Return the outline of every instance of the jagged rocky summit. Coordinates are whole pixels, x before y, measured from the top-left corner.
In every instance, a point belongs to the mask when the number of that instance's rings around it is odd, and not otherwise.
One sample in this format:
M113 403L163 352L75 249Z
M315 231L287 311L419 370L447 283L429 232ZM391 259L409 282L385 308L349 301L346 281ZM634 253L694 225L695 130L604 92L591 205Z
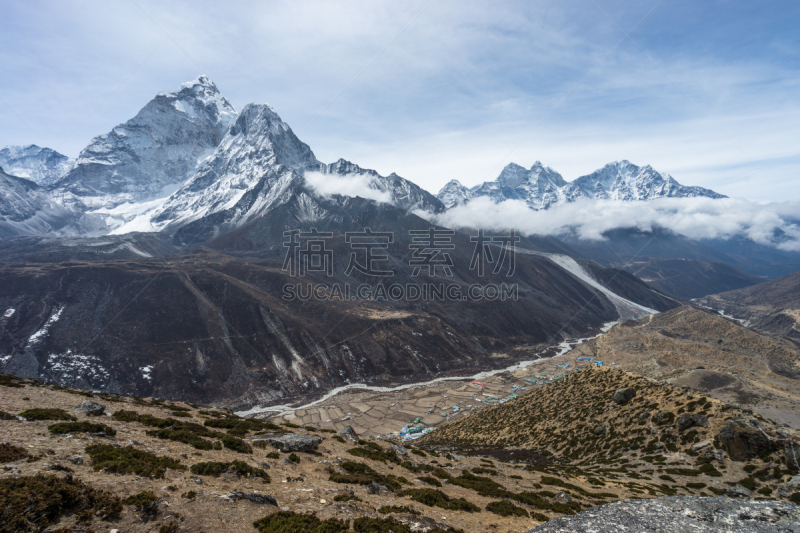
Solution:
M545 209L555 204L583 199L603 199L629 201L651 200L659 198L682 198L705 197L716 199L725 197L708 189L682 185L668 174L658 172L648 165L641 167L624 160L611 163L588 175L580 177L572 182L567 182L559 173L537 161L529 170L519 165L512 163L505 167L496 180L470 188L464 186L456 180L452 180L441 189L437 196L448 208L476 198L485 197L497 203L507 200L521 200L534 209Z
M357 177L364 186L379 192L385 202L406 210L442 211L445 207L436 197L394 173L386 177L342 159L332 164L321 163L272 108L264 104L248 104L238 113L207 76L201 76L174 91L159 93L132 119L93 139L74 162L50 149L10 147L0 153L19 173L41 181L40 197L83 220L72 223L69 232L34 220L38 211L25 210L31 222L23 220L2 235L80 234L80 227L92 230L84 235L115 233L176 231L185 225L211 217L212 221L201 222L201 227L213 226L213 236L243 226L261 214L294 200L302 209L297 215L304 220L325 216L328 210L320 204L335 193L318 191L314 184L326 176ZM20 185L0 181L0 196L16 195ZM20 210L1 210L0 217L19 217Z

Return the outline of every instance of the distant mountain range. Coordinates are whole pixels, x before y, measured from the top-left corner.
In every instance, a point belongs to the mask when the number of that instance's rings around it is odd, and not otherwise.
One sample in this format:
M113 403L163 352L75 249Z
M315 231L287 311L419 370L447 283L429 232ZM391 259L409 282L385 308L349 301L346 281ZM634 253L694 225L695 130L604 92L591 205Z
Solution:
M93 139L75 161L46 147L31 146L0 149L0 239L19 237L94 237L142 232L175 235L174 246L197 245L234 231L247 228L265 217L277 226L324 221L343 228L353 197L376 198L405 212L440 213L481 197L492 201L519 200L535 211L580 199L644 201L662 198L725 198L707 189L682 185L667 174L625 161L615 162L569 183L559 173L537 161L529 170L513 163L504 168L496 180L468 188L453 179L436 196L394 173L387 176L342 159L328 165L318 160L309 146L301 141L270 105L249 104L238 112L207 76L201 76L174 91L158 93L132 119ZM652 259L691 259L728 264L756 276L776 277L795 270L800 264L800 254L761 246L746 238L705 243L719 252L678 235L665 250L656 250L657 240L632 229L605 235L606 241L578 241L567 235L558 238L570 245L574 256L591 258L606 266L644 273L642 260L647 260L647 277L662 288L686 298L749 285L755 278L714 266L695 264L683 276L697 278L692 272L714 273L714 281L697 282L692 290L674 285L676 264L661 263L654 269ZM355 182L355 188L323 187L339 180Z
M452 180L441 189L437 197L449 208L479 197L486 197L497 203L507 200L521 200L534 209L545 209L556 203L569 202L584 198L632 201L651 200L659 198L683 198L704 197L717 199L726 197L708 189L681 185L668 174L658 172L649 166L640 167L624 160L611 163L588 175L580 177L572 182L567 182L559 173L537 161L530 170L513 163L506 166L496 180L470 188L464 186L456 180Z
M182 85L177 91L160 93L142 108L134 118L93 139L74 161L49 149L34 146L5 148L0 154L0 165L15 176L29 178L40 186L24 210L7 210L0 204L0 235L7 237L29 235L93 235L142 231L174 230L194 221L213 216L220 232L242 226L263 212L285 203L295 194L305 194L309 217L313 215L315 199L321 196L304 182L307 173L363 176L370 188L387 193L391 204L404 209L416 208L436 212L445 209L439 200L416 185L394 174L386 177L341 159L333 164L322 164L269 105L248 104L240 113L224 98L211 80L201 77ZM57 225L35 219L47 219L36 210L46 200L49 206L60 206L62 217ZM13 197L18 183L5 180L0 183L0 194Z
M673 233L632 230L609 234L603 243L533 235L522 235L512 277L519 296L511 301L448 299L286 300L283 290L300 282L285 270L286 230L330 232L326 245L335 259L334 273L312 273L305 279L317 287L408 286L437 281L436 272L418 276L410 261L414 232L429 232L432 224L423 213L438 214L476 198L518 199L535 210L579 199L642 201L658 198L724 197L706 189L682 186L669 176L622 160L572 182L537 162L530 170L509 164L496 180L468 189L453 181L436 196L394 173L386 176L343 159L322 163L270 106L252 103L237 111L203 75L174 91L159 93L130 120L93 139L74 161L49 149L32 146L0 150L0 272L8 282L0 284L0 370L85 387L248 406L320 393L353 382L388 382L434 376L459 369L485 369L527 356L515 346L551 347L567 338L597 332L606 323L679 306L681 299L754 284L758 278L725 266L735 264L754 275L752 265L769 274L796 260L736 248L734 257ZM451 232L453 268L445 280L457 288L503 284L511 280L502 269L483 275L472 270L474 242L466 231ZM353 248L345 233L367 229L392 234L382 256L391 274L385 281L349 268ZM85 374L78 362L64 374L65 361L84 361L96 374ZM655 289L631 274L647 276Z
M469 189L452 180L435 196L395 174L384 176L342 159L329 165L321 162L269 105L249 104L238 112L205 75L171 92L158 93L134 118L93 139L74 161L48 148L33 146L0 149L0 165L7 175L28 179L38 185L27 202L19 200L19 182L0 181L0 193L17 201L0 204L0 234L4 238L29 235L99 235L111 233L174 231L190 223L212 217L215 235L241 227L269 210L287 203L295 195L303 196L303 219L325 216L312 174L360 178L368 188L381 193L388 203L406 210L416 209L436 213L478 197L489 197L495 202L518 198L535 210L581 198L643 200L666 197L724 197L703 188L682 186L668 175L624 161L612 163L587 176L567 183L560 174L538 162L529 170L514 164L508 165L496 180Z

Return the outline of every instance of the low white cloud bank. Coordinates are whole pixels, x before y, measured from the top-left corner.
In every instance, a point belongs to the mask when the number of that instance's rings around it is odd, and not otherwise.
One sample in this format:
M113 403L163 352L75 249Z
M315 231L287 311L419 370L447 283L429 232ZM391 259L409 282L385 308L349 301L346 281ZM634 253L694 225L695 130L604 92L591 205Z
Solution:
M646 232L662 226L693 239L727 239L738 236L744 236L758 243L789 251L800 251L800 202L770 202L731 198L714 200L703 198L677 199L673 198L639 202L628 202L613 200L581 200L554 206L546 210L534 211L521 201L509 200L496 204L487 198L477 198L466 204L457 206L439 215L417 213L442 226L454 228L480 228L502 230L513 227L523 234L560 235L571 233L588 240L602 240L604 232L618 228L635 228Z
M350 174L346 175L324 174L317 172L306 172L304 176L307 184L319 194L326 196L335 195L335 194L353 197L359 197L385 203L391 203L392 198L390 192L380 188L380 184L369 175L361 174Z

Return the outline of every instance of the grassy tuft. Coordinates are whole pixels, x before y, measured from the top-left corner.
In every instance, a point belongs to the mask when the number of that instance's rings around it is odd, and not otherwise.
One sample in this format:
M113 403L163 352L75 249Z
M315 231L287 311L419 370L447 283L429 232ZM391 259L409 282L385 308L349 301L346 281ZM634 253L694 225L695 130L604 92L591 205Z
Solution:
M504 517L510 516L529 517L528 511L507 501L494 501L496 502L491 502L486 506L486 510Z
M0 443L0 464L9 463L17 461L29 457L29 455L25 449L8 443Z
M365 464L352 462L345 462L340 466L346 473L341 473L331 470L329 480L333 482L340 483L367 485L373 482L386 486L392 490L399 490L400 484L396 481L380 474Z
M222 473L231 472L239 476L252 477L260 477L265 483L269 483L271 480L267 472L262 469L250 466L242 461L234 461L232 462L204 462L195 464L190 468L193 474L206 476L219 477Z
M0 386L5 386L11 388L23 388L24 386L21 379L15 376L8 374L0 374Z
M110 473L127 474L135 474L143 477L154 478L163 478L167 468L175 470L183 470L187 469L177 461L166 457L159 456L130 447L118 448L103 444L87 446L86 451L92 460L94 470L104 470Z
M48 421L52 420L55 421L63 420L68 421L77 421L76 417L68 413L62 409L46 408L32 408L34 409L29 409L22 412L18 415L29 421L47 420Z
M409 497L413 500L431 507L438 507L450 510L470 512L479 512L480 508L464 499L460 498L451 498L444 493L436 489L407 489L400 494Z
M401 513L406 513L410 514L419 515L419 512L414 510L407 506L399 506L393 505L391 506L383 506L378 509L378 512L382 514Z
M261 533L345 533L349 531L349 524L347 520L338 520L333 518L323 521L318 518L315 514L300 514L289 511L278 511L267 516L253 523L254 527Z
M68 475L64 478L40 475L0 479L0 533L43 531L50 525L58 522L62 515L73 514L79 522L87 522L98 515L103 519L117 518L122 510L122 503L118 497L92 487Z
M348 494L339 494L334 497L334 501L337 502L358 501L362 501L361 499L355 496Z
M91 434L102 434L108 436L112 436L116 435L116 430L103 424L82 421L80 422L64 422L58 423L48 426L48 430L54 434L82 433Z

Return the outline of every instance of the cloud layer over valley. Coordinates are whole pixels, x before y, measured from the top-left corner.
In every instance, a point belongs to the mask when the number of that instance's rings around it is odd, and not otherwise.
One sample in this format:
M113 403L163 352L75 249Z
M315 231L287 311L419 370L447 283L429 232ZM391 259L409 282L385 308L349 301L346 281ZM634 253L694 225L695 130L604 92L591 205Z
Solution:
M465 204L457 206L440 215L417 213L440 225L454 228L480 228L500 230L513 227L524 234L561 235L572 233L585 240L602 240L605 232L618 228L633 228L646 231L664 227L693 239L728 239L739 236L747 237L757 243L788 251L800 251L800 202L768 202L743 199L671 198L642 202L629 202L610 200L583 200L554 206L546 210L533 211L520 200L509 200L496 204L487 198L478 198Z

